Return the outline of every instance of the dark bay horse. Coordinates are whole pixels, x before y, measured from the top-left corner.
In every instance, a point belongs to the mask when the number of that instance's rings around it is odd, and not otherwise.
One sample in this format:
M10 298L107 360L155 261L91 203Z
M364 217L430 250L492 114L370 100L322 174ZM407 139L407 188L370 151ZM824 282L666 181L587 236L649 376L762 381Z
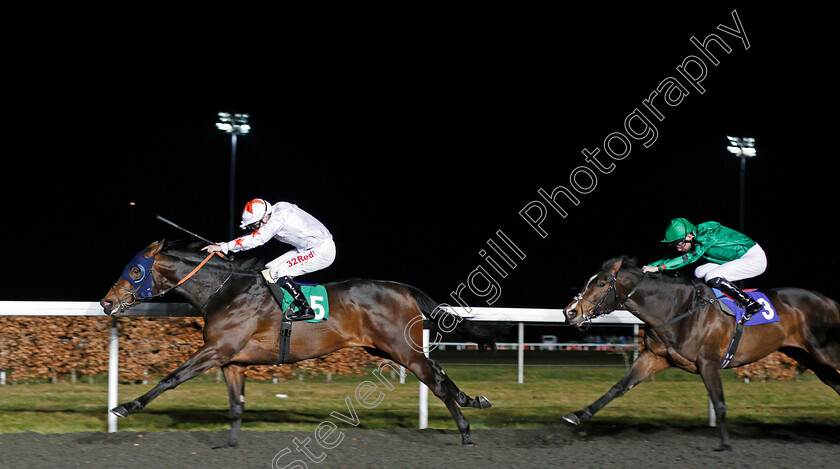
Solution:
M107 315L118 316L142 300L158 297L171 290L179 294L204 315L205 323L203 332L204 344L188 359L143 396L110 410L121 418L142 409L162 393L217 366L221 367L228 387L232 425L228 445L235 446L238 442L243 410L245 369L250 365L274 365L279 357L279 336L282 313L259 273L263 263L256 260L228 260L219 255L206 256L198 251L198 245L186 247L179 243L155 242L139 253L101 302ZM484 347L495 347L490 328L464 320L439 308L439 304L416 288L395 282L367 280L349 280L326 284L330 308L329 319L318 323L296 322L293 327L289 363L321 356L345 347L363 347L373 355L389 359L409 369L447 406L461 434L463 444L470 444L470 426L458 407L488 408L492 404L483 396L467 397L436 364L422 353L422 319L427 319L441 330L454 331Z
M588 420L603 407L654 373L672 366L700 375L709 393L719 425L721 440L718 450L731 450L726 423L726 408L719 366L728 348L736 325L733 317L723 313L717 302L709 302L715 296L710 288L702 283L680 278L644 274L633 259L625 257L607 261L599 272L590 278L583 290L564 310L568 323L579 327L590 320L618 309L627 309L645 323L645 348L633 363L628 373L604 395L586 408L563 416L564 420L575 425ZM779 316L779 322L746 327L735 355L728 367L736 367L751 363L775 351L781 351L812 371L826 384L840 395L840 374L836 371L840 366L840 304L816 292L795 288L780 288L764 291ZM676 319L692 311L687 317Z

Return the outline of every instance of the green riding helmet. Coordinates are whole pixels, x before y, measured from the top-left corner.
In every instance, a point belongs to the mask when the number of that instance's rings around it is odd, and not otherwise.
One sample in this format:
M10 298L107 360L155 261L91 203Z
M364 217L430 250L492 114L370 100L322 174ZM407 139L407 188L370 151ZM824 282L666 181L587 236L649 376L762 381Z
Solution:
M691 222L684 218L675 218L670 221L665 232L665 238L661 241L667 243L671 243L675 241L681 240L694 231L695 227Z

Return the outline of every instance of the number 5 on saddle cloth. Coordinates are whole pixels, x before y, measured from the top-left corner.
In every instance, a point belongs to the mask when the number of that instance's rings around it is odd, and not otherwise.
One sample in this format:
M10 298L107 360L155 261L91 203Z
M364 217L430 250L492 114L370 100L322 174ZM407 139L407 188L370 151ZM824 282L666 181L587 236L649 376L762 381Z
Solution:
M283 313L281 324L280 337L280 351L277 365L288 362L291 339L292 321L287 318L286 314L293 305L294 300L290 293L285 290L281 286L269 279L267 271L263 271L266 283L274 298L278 303ZM303 321L304 322L316 323L327 319L329 314L329 303L326 289L323 285L307 284L300 284L301 290L310 306L316 314L314 319Z

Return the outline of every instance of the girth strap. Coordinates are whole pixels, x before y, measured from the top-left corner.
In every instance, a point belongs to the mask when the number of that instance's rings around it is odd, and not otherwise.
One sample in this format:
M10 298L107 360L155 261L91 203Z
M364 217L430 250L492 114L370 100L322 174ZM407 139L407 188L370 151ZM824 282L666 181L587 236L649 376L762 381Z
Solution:
M725 356L720 366L720 369L724 369L728 367L736 352L743 332L743 323L741 322L736 323L736 328Z
M280 337L279 343L280 347L279 357L277 365L280 365L288 362L290 354L290 347L292 327L292 321L288 319L283 315L281 324Z

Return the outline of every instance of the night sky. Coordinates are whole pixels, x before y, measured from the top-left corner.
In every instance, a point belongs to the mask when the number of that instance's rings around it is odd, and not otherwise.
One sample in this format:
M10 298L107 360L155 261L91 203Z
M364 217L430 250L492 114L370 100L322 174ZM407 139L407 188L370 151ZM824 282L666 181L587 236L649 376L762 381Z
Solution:
M668 219L682 216L696 223L712 220L739 229L739 160L726 152L727 135L755 137L759 156L746 164L746 234L764 246L770 265L749 287L801 286L839 297L833 223L836 215L839 54L837 9L728 2L608 6L585 2L574 6L526 7L519 2L481 2L470 8L423 2L341 3L284 2L270 8L248 3L190 9L175 7L61 7L8 11L3 30L4 102L3 269L0 300L100 300L134 254L156 239L191 239L154 219L157 213L209 239L227 241L230 152L230 136L214 128L218 111L250 113L252 132L237 141L236 213L252 197L293 202L320 219L334 233L338 258L329 269L298 278L302 281L328 281L356 277L394 280L415 285L441 301L472 278L473 287L461 296L472 306L562 308L606 259L627 254L648 263L672 252L659 242ZM556 200L565 218L540 196L562 186L573 192L577 205L561 194ZM714 33L731 51L709 42L716 66L689 39L704 41ZM268 260L284 252L287 246L274 242L250 253ZM537 231L519 212L531 204L530 217L545 216ZM487 243L490 239L509 256L514 268ZM736 37L735 10L746 38ZM582 150L600 153L587 161Z

